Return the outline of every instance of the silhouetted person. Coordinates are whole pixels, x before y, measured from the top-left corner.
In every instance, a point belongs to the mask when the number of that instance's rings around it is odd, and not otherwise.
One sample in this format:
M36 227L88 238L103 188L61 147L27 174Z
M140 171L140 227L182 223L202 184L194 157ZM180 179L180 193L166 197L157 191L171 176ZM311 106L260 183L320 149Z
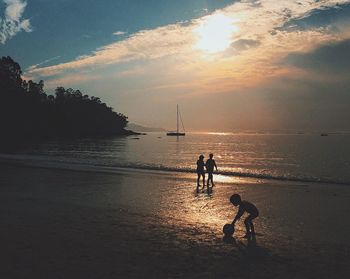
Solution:
M242 201L240 195L236 194L235 194L230 197L230 202L235 206L239 206L238 212L235 217L232 223L233 227L235 225L236 221L240 219L242 215L246 212L250 215L244 220L244 223L246 227L246 233L245 238L250 238L251 236L255 237L255 232L253 223L253 219L255 219L259 214L257 207L253 204L247 201Z
M207 186L209 192L209 186L211 181L212 188L214 185L215 187L214 181L213 183L213 178L214 166L217 172L217 166L215 160L213 158L213 153L209 154L209 158L206 162L206 164L205 164L208 175Z
M201 175L203 179L203 185L202 190L205 186L205 171L204 169L205 165L204 160L204 156L202 155L200 155L198 160L197 161L197 170L196 168L197 176L197 192L199 192L200 180Z

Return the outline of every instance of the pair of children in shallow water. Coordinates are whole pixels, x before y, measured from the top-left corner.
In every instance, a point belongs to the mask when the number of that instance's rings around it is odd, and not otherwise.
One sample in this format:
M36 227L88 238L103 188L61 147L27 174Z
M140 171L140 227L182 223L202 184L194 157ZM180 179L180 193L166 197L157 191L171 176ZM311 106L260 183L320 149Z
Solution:
M230 197L230 201L233 205L237 207L238 205L238 211L232 223L233 227L235 224L242 216L245 212L249 214L245 219L244 222L246 229L246 233L245 238L249 238L253 236L255 236L255 231L254 227L253 222L254 219L259 216L259 212L256 206L250 202L242 200L241 199L240 195L236 194L235 194Z
M196 168L197 176L197 192L199 192L200 182L200 180L201 176L203 180L203 184L202 189L204 189L205 185L205 168L208 174L207 187L207 191L209 195L209 186L211 182L213 188L213 186L215 186L213 179L213 175L214 169L215 168L217 172L217 166L215 161L213 158L213 153L209 154L209 158L204 164L204 156L200 155L198 160L197 163L197 170Z

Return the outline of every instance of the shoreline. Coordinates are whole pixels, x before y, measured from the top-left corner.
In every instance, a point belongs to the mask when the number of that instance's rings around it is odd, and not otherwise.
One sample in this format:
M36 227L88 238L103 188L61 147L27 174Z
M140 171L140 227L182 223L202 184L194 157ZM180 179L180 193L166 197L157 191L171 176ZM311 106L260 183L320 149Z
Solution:
M346 239L350 231L350 226L346 223L344 214L349 210L350 189L339 184L332 187L317 184L285 183L282 188L278 184L265 181L225 183L218 182L210 198L202 192L196 197L194 180L178 175L165 175L131 172L109 173L16 166L1 163L0 174L1 195L0 210L2 249L0 256L3 267L2 272L4 278L108 278L120 276L134 278L211 278L215 277L232 278L327 278L350 274L350 240ZM243 240L244 224L240 221L236 229L235 238L225 242L222 233L222 226L231 220L237 210L227 200L234 191L240 193L242 197L255 203L261 213L255 222L258 235L255 242ZM336 230L341 225L342 231Z
M113 166L98 164L84 164L80 162L74 162L50 161L34 159L27 155L17 155L2 153L0 153L0 164L12 164L16 166L36 167L40 168L64 170L65 169L70 170L107 173L142 173L156 175L178 175L184 178L193 179L194 174L196 173L195 170L189 169L181 169L168 167L138 166ZM328 185L336 185L350 187L350 182L344 181L322 180L307 178L280 177L278 176L274 177L270 175L256 174L232 172L227 173L218 171L220 172L215 172L215 176L219 177L219 181L223 183L235 183L237 182L256 183L256 181L265 181L272 184L277 183L302 183Z

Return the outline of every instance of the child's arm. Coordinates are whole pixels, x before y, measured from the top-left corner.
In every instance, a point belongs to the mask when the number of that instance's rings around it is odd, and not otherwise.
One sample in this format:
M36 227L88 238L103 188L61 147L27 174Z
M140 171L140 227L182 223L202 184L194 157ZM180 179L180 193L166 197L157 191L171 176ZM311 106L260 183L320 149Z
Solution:
M232 223L233 225L237 222L236 221L240 219L244 212L243 208L240 206L238 212L235 217Z
M216 169L216 172L218 170L217 167L215 160L214 161L214 165Z

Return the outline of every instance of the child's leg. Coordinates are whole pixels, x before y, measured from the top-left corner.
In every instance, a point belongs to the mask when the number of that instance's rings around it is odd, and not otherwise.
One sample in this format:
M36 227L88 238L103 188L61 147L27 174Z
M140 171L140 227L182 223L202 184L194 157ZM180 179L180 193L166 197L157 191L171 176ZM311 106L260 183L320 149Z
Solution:
M254 226L252 221L251 219L250 224L251 234L254 235L255 235L255 231Z
M197 190L199 185L200 187L200 183L199 183L201 175L200 173L197 173L197 177L198 175L197 180Z
M251 223L250 218L251 215L249 215L244 221L244 222L246 229L246 234L250 234L250 229L251 225L250 227Z
M255 231L253 223L253 219L254 219L258 216L256 215L250 214L245 220L244 222L246 226L247 232L247 234L250 233L253 235L255 235Z
M208 173L207 186L206 184L207 188L207 194L211 193L210 192L210 173Z

